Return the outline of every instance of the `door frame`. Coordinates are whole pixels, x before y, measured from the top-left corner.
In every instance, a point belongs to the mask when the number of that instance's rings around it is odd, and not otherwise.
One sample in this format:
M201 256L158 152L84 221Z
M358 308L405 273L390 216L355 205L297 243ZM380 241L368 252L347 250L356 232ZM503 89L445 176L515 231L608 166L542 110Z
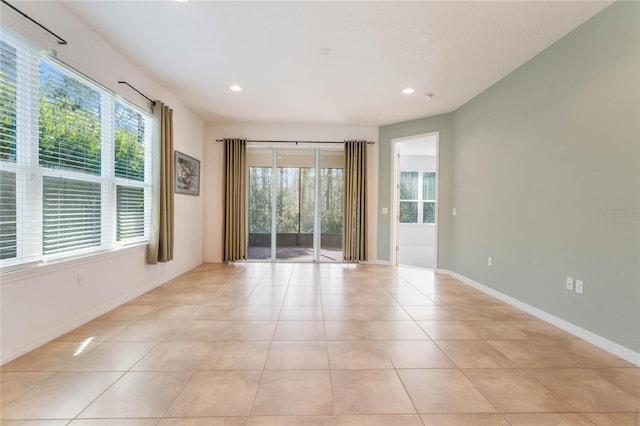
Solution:
M392 178L391 187L390 218L391 235L390 248L390 263L394 266L398 266L398 238L399 216L399 176L400 172L399 163L399 148L402 143L425 137L436 137L436 184L435 193L436 206L435 215L434 250L434 265L433 270L437 271L438 267L439 213L440 208L439 197L440 167L440 150L439 146L440 138L440 131L434 132L426 133L392 139L391 178Z

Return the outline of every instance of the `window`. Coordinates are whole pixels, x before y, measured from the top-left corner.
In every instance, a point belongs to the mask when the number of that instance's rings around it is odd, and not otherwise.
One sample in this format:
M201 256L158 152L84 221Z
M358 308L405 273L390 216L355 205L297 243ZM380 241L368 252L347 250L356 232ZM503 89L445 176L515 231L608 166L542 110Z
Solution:
M276 189L277 200L276 209L278 219L277 233L313 233L315 212L314 197L305 195L315 193L315 168L303 167L277 167L277 181L278 185ZM249 233L271 233L271 218L272 200L271 196L272 174L272 167L260 167L250 166L249 171ZM321 174L322 178L321 187L322 216L321 227L323 233L341 233L343 220L342 215L343 179L343 168L321 168Z
M435 223L435 189L436 179L435 172L422 172L422 204L423 208L422 223Z
M300 232L301 219L300 210L300 168L288 167L277 167L276 200L277 233L294 233L296 234Z
M249 233L260 233L267 234L271 232L272 200L271 190L272 180L272 167L249 167L249 198L251 201L249 204Z
M41 60L39 64L40 75L39 94L39 165L44 168L67 170L93 175L101 175L101 97L99 92L88 85L47 63Z
M417 223L419 202L419 172L409 171L402 171L400 174L400 223Z
M0 39L0 142L0 160L14 162L16 161L16 120L17 102L16 98L17 82L17 66L16 49L12 47Z
M17 250L16 239L17 222L16 219L16 177L15 173L4 171L0 171L0 241L2 241L0 248L0 259L8 259L15 258Z
M303 167L277 167L277 174L276 201L277 233L313 233L315 212L314 208L315 178L315 168Z
M0 266L8 266L117 248L130 243L146 241L149 233L151 185L150 176L150 114L121 100L95 83L53 59L42 55L39 48L3 27L0 45Z
M321 200L322 206L321 229L323 234L342 234L343 226L343 168L322 168L321 173Z
M43 181L43 245L42 249L44 254L58 253L88 247L101 246L101 184L92 182L44 176Z
M435 210L436 176L435 172L429 171L400 171L399 218L399 223L435 223Z
M123 241L132 238L145 236L145 217L144 213L145 209L145 199L144 188L138 188L119 185L117 187L117 241Z

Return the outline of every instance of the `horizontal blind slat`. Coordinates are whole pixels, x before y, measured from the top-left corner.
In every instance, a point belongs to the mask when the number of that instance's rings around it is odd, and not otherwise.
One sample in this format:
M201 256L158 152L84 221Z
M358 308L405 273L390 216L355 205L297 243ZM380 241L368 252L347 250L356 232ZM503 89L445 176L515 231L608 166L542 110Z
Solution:
M144 235L144 188L128 187L119 185L117 188L117 223L116 230L117 240L120 241L129 238L140 237Z
M68 247L72 242L78 248L99 245L101 238L101 187L99 183L75 181L69 179L44 176L43 181L43 254L54 253ZM69 214L69 209L84 213L82 214ZM55 193L55 202L51 202L49 196ZM66 187L73 189L67 192Z
M8 171L0 171L0 203L3 207L0 211L0 259L15 258L17 253L17 240L16 231L17 227L16 204L16 174Z

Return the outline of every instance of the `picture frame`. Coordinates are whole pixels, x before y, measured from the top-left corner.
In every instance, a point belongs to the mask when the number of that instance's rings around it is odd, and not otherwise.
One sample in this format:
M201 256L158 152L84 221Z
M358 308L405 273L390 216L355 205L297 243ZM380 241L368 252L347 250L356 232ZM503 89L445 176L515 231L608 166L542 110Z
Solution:
M175 193L190 195L199 196L200 184L200 161L176 150L174 153L175 181Z

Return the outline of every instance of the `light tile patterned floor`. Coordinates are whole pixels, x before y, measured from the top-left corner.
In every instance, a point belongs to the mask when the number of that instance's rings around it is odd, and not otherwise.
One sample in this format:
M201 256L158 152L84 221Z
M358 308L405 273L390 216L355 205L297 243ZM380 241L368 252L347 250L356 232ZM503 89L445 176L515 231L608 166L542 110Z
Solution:
M1 367L1 425L146 426L328 426L511 425L516 426L575 425L640 426L640 369L622 360L449 277L417 269L364 265L320 264L206 264Z

